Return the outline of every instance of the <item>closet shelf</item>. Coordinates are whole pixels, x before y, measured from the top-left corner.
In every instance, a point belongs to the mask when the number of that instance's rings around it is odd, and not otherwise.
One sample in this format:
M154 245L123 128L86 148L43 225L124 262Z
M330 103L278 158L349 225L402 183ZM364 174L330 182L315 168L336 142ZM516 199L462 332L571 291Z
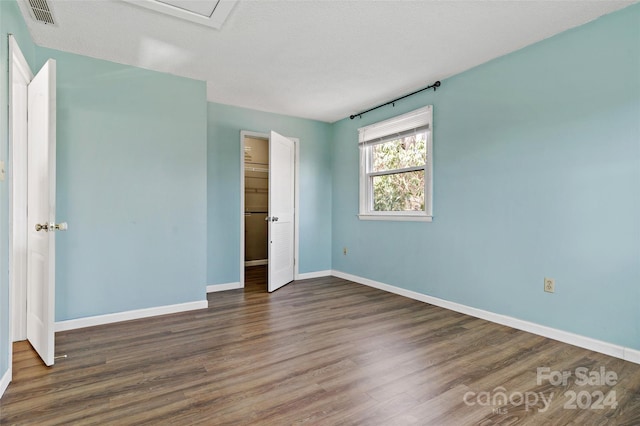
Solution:
M269 173L269 169L267 168L246 167L245 167L245 172L250 172L265 173Z

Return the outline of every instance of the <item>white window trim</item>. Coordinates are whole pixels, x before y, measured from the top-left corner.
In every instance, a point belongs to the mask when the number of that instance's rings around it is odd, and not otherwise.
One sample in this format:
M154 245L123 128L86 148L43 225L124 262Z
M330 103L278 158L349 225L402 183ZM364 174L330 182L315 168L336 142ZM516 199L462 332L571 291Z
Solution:
M432 106L430 105L399 116L358 129L359 133L360 169L359 200L359 214L357 215L360 220L405 221L414 221L431 222L433 218L433 127ZM424 167L425 173L425 210L418 212L410 211L388 212L379 212L370 210L369 190L367 170L367 151L364 147L366 143L396 133L402 132L412 128L424 126L426 123L429 127L427 141L427 162Z

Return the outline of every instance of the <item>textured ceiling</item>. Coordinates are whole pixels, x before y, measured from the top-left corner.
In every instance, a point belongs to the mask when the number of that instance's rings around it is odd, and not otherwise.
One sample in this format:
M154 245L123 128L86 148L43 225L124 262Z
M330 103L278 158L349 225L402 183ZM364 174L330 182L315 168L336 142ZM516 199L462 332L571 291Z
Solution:
M207 81L208 101L330 122L335 121L448 77L631 4L636 1L490 1L486 0L414 1L257 1L239 0L222 29L217 30L168 16L119 0L50 0L57 25L50 26L35 22L21 5L32 36L37 45Z

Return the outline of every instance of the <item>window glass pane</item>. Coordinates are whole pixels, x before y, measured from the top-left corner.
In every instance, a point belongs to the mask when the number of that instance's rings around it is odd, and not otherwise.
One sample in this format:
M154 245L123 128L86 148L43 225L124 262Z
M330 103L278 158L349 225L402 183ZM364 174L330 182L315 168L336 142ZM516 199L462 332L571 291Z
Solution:
M426 162L426 142L427 132L423 132L417 134L370 146L372 157L372 167L371 172L375 172L406 168L410 167L423 166Z
M424 170L415 171L378 176L372 177L373 193L373 211L424 211L425 207L425 177Z

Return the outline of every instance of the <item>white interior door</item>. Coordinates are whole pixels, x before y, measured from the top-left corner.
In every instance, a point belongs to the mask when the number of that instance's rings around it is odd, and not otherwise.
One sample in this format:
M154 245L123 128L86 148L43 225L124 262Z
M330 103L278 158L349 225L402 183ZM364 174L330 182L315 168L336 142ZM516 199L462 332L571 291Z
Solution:
M32 80L28 87L28 173L27 194L28 206L27 229L27 338L47 366L54 365L54 319L55 297L55 194L56 182L56 62L50 59Z
M269 249L268 256L269 260L268 271L268 291L272 292L294 280L294 210L295 202L294 198L295 190L295 142L277 133L272 131L270 135L269 148L269 202L268 229Z

